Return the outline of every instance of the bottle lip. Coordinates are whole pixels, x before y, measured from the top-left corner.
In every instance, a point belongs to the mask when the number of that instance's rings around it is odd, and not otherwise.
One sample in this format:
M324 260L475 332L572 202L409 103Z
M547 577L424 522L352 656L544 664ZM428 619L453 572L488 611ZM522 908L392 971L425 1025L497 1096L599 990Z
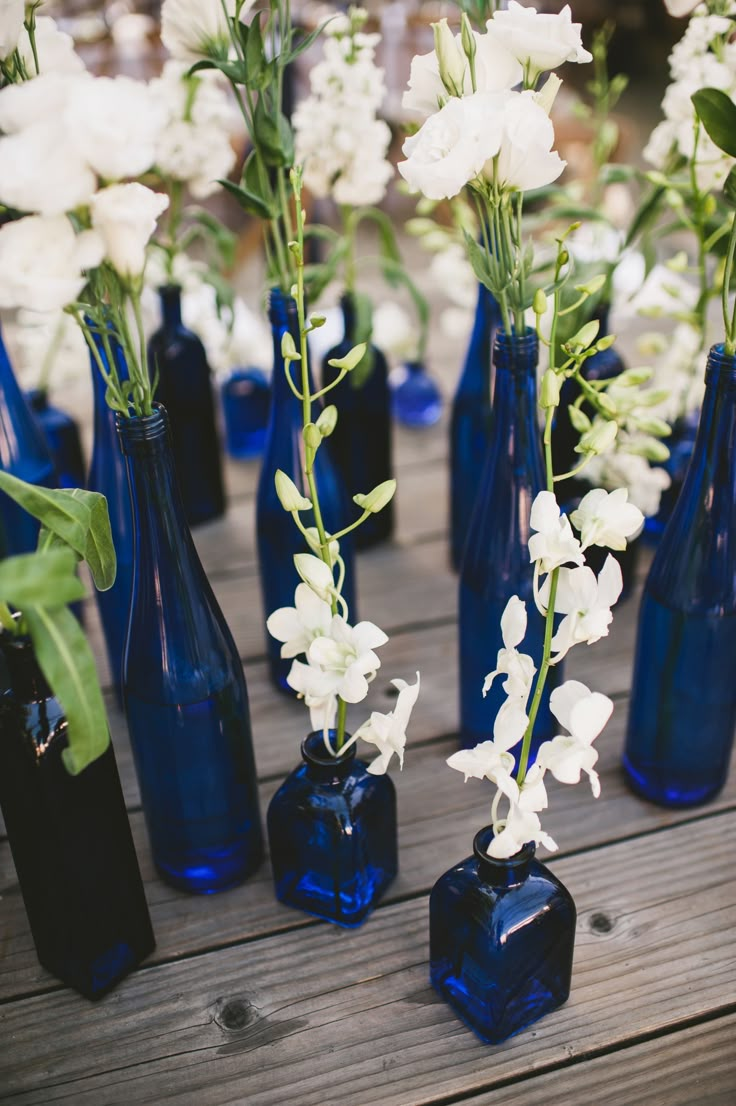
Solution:
M285 313L289 315L293 314L296 318L297 310L296 302L291 295L282 291L277 287L272 287L268 293L268 309L269 317L272 322L278 321L278 317Z
M716 378L731 378L736 379L736 354L728 354L725 350L725 343L717 343L710 347L707 361L705 377L706 383L710 380Z
M116 426L123 452L127 454L149 444L165 440L168 433L168 416L165 408L160 402L154 402L152 415L143 416L136 415L124 416L118 412L115 413Z
M474 854L481 864L488 867L499 874L503 873L507 875L515 874L528 865L534 857L536 852L536 846L534 842L528 842L515 854L508 858L498 858L488 855L487 849L494 834L493 827L489 825L484 827L476 833L473 843Z
M355 761L355 745L351 745L349 749L335 757L329 754L324 746L323 731L311 731L301 744L301 753L306 765L321 777L329 778L346 774ZM336 735L336 730L328 729L328 735L333 743ZM346 733L345 738L349 739L350 735Z

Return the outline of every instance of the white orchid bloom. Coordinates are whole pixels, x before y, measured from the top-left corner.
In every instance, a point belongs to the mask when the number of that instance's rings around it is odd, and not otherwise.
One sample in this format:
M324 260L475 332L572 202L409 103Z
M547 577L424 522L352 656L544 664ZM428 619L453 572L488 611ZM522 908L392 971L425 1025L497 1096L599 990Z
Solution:
M585 561L580 544L573 534L568 517L562 514L554 494L548 491L541 491L535 498L531 508L530 527L537 532L531 536L528 543L531 561L535 562L535 572L545 574L565 564L574 563L580 565Z
M609 554L597 578L592 570L586 566L570 569L560 568L555 604L555 612L564 616L551 642L555 655L551 662L557 664L575 644L583 643L592 644L608 634L613 617L610 609L619 598L623 587L623 580L619 562ZM540 590L540 600L546 608L549 601L549 577Z
M306 653L314 639L329 633L332 617L331 605L322 599L306 584L300 582L295 591L295 606L279 608L268 617L266 625L269 633L283 643L279 654L284 658L293 658Z
M616 550L626 550L627 539L636 536L644 524L644 517L639 508L628 502L628 489L620 488L610 492L600 489L593 489L584 496L578 507L571 515L571 521L581 535L581 544L583 549L596 545Z
M488 779L496 785L500 791L512 801L516 801L519 796L519 787L511 775L515 765L514 757L510 752L501 749L491 740L480 743L471 749L458 751L446 759L448 766L464 774L465 783L469 778Z
M373 774L385 774L394 753L398 757L400 768L403 768L404 751L406 744L406 733L412 710L417 700L420 686L420 676L418 671L416 682L411 685L401 679L391 680L392 684L398 689L399 693L394 709L387 714L372 712L369 720L360 727L353 736L353 742L362 739L374 745L379 749L379 755L368 767L368 771Z
M373 623L365 621L351 627L340 615L334 615L331 621L329 634L317 638L310 644L307 654L310 664L317 666L323 671L333 693L349 703L358 703L366 697L370 680L374 678L381 662L374 650L389 641L387 635Z
M526 731L529 720L525 710L526 694L523 700L516 698L509 697L498 711L494 721L493 738L495 745L503 751L508 751L521 741Z
M532 657L518 652L516 647L523 639L526 633L527 623L526 604L517 596L511 596L501 617L501 625L503 648L498 651L496 669L488 674L485 678L482 690L484 697L490 689L496 676L504 674L507 678L502 686L509 697L522 699L526 702L536 669Z
M537 755L537 763L562 783L577 784L583 771L589 776L594 797L598 797L600 793L600 780L594 769L599 754L592 744L605 726L613 711L613 702L602 693L592 692L582 682L571 680L555 689L550 698L550 709L559 722L569 731L569 736L560 735L541 745Z
M314 730L324 732L334 727L337 708L337 698L332 689L332 682L319 667L294 660L286 680L299 697L303 699L310 712L310 721Z
M500 832L494 834L487 851L489 856L501 859L511 858L527 844L532 842L536 845L542 845L550 851L556 851L557 846L554 840L542 830L538 814L534 811L523 809L519 804L512 802L506 819Z
M326 602L330 602L335 590L334 580L332 570L320 557L311 554L302 553L293 555L295 567L302 581L311 588L319 598Z

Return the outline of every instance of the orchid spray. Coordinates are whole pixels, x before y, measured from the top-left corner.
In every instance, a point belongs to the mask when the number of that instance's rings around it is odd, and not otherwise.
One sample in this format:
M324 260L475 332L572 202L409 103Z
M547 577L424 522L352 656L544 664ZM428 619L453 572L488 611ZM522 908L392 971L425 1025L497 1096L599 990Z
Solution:
M389 640L380 627L365 621L350 625L348 606L341 592L344 579L344 564L340 555L340 540L389 503L395 493L396 481L390 479L364 494L357 494L352 498L362 513L336 534L325 532L314 469L314 457L337 425L338 411L333 405L326 406L313 421L313 404L327 394L359 364L365 353L364 343L354 346L344 358L329 361L338 372L334 382L315 392L309 390L308 333L324 324L324 316L306 317L304 261L305 215L302 205L302 170L296 166L289 175L294 198L296 238L288 244L297 275L292 294L298 310L299 349L288 331L284 332L281 351L290 388L301 403L303 412L303 464L308 496L303 496L289 477L279 469L275 478L277 493L284 509L289 512L312 552L295 554L294 563L302 582L296 588L294 606L275 610L266 621L269 632L282 643L281 657L294 658L287 682L309 706L312 725L323 733L325 747L331 756L341 755L361 738L378 749L379 755L368 768L376 775L385 772L394 753L402 766L408 721L419 691L419 672L412 686L401 680L392 681L399 692L395 708L387 714L375 712L348 738L346 734L347 705L362 702L381 663L375 651ZM315 527L305 527L300 518L301 511L313 512ZM296 381L291 366L297 365ZM334 730L334 745L329 732Z

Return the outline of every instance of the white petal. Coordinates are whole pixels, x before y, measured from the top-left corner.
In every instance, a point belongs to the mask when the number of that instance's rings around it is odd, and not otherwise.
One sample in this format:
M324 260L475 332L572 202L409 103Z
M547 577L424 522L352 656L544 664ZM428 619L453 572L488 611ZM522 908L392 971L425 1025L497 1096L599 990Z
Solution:
M347 703L357 703L362 701L368 694L369 686L365 677L355 665L351 665L347 670L340 685L340 695Z
M553 492L543 491L538 494L533 502L530 515L530 524L533 530L545 532L557 527L560 514L560 509Z
M606 696L598 692L594 692L576 702L572 707L569 717L569 726L570 732L583 741L592 742L600 733L611 716L613 709L613 702Z
M494 743L499 750L507 751L514 747L523 737L529 721L522 705L518 702L508 698L498 712L494 724Z
M519 645L526 633L527 627L527 619L526 604L518 596L514 595L508 601L501 618L501 626L503 641L506 648L511 649Z
M618 560L609 554L606 559L598 577L598 595L597 600L598 604L609 608L613 606L620 596L623 586L622 572Z
M286 642L301 635L303 631L303 626L296 609L292 607L284 607L276 610L268 617L266 624L269 633L279 641Z
M580 682L573 680L569 680L552 691L550 698L550 708L553 714L566 729L571 730L570 720L572 711L575 705L583 699L591 695L590 689Z
M387 643L389 637L379 627L368 621L364 621L357 624L353 630L353 641L356 653L359 655L363 652L377 648Z

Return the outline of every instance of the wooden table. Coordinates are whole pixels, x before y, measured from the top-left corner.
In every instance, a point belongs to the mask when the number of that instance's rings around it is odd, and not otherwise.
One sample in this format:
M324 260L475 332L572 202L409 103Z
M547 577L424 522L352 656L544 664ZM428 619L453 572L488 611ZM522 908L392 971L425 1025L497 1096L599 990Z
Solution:
M484 1046L461 1024L428 984L427 895L438 875L470 852L473 834L487 819L489 789L446 768L444 760L457 747L456 580L447 568L446 513L446 425L425 432L397 431L398 531L394 544L359 557L360 612L390 632L371 709L389 709L389 678L422 673L422 692L413 717L404 772L394 772L399 797L401 873L383 903L358 931L341 930L279 905L274 898L268 864L244 886L220 895L200 898L173 891L153 871L123 719L111 708L111 725L158 944L149 961L98 1004L90 1004L46 974L36 960L7 842L0 841L0 1100L19 1104L69 1102L77 1106L171 1102L260 1106L450 1106L536 1106L710 1106L736 1103L736 974L733 861L735 778L708 807L678 812L653 807L628 792L619 769L637 604L633 598L617 612L610 638L571 654L567 672L615 699L614 717L599 741L602 796L596 802L585 784L570 789L553 784L547 827L561 846L549 864L574 895L578 914L573 990L567 1005L500 1047ZM263 811L280 780L297 762L307 719L304 707L274 691L267 681L253 534L255 465L229 466L230 509L226 519L196 531L197 545L244 658L249 688ZM95 609L91 606L88 623L104 670Z

